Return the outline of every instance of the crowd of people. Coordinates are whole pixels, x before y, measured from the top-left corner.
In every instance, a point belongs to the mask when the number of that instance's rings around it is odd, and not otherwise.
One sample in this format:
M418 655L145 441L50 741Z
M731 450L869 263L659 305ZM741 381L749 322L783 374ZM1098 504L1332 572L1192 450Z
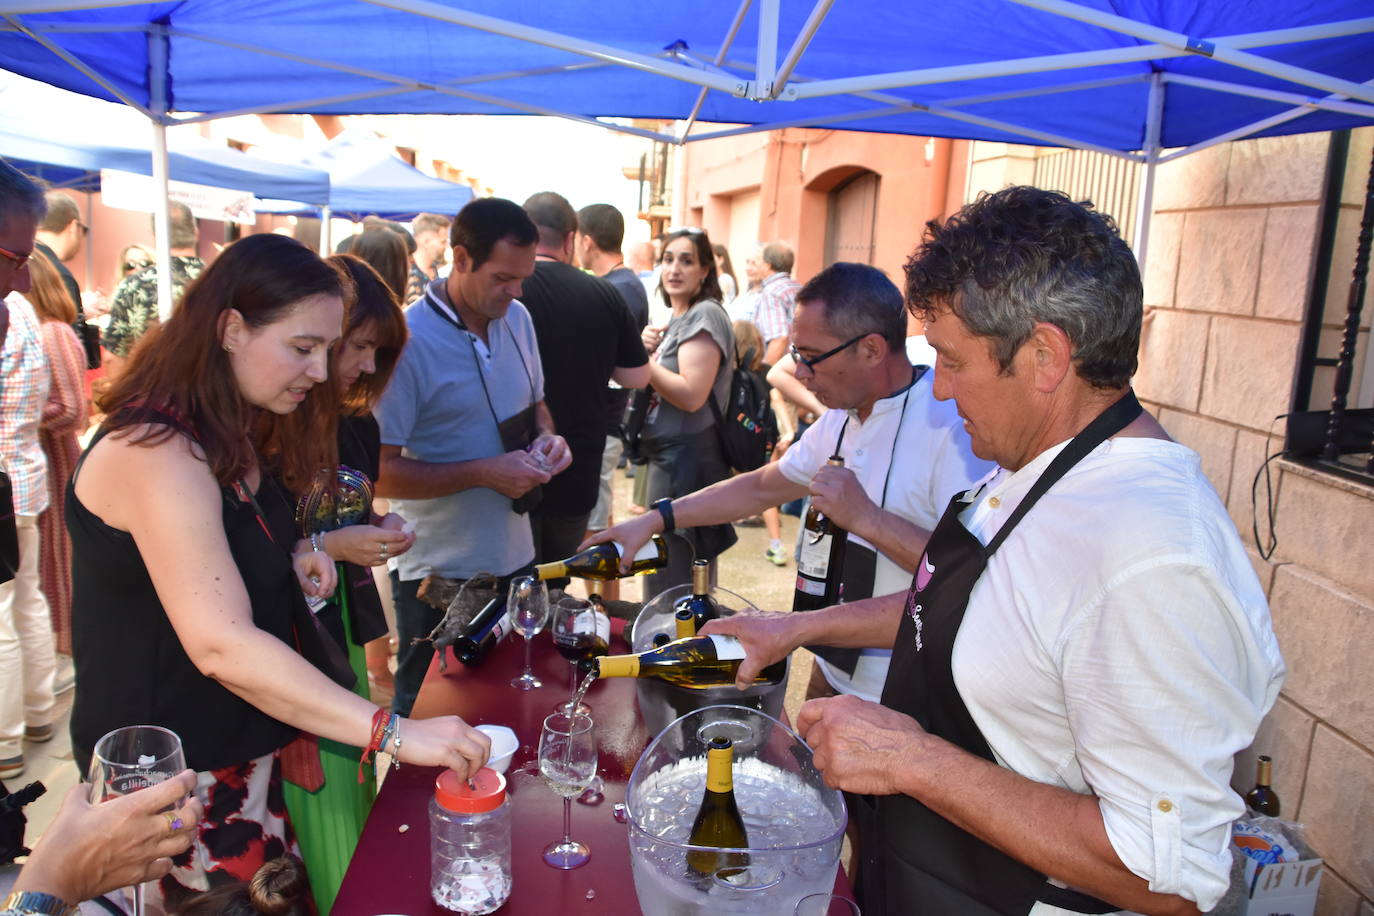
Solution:
M113 814L71 797L55 828L103 817L122 854L100 868L69 858L46 837L15 890L68 903L144 876L157 879L151 903L166 912L229 912L269 885L296 888L303 868L316 906L328 912L371 802L372 779L357 780L359 760L447 766L466 777L486 762L489 740L458 717L409 719L452 586L482 576L508 582L587 543L616 540L628 558L655 533L667 538L669 564L648 578L646 595L689 582L692 559L715 559L736 541L733 524L759 515L770 528L769 561L786 563L776 508L803 498L850 533L841 604L810 613L752 612L708 625L746 646L739 682L803 645L819 657L797 724L827 782L847 792L865 913L903 912L915 900L937 913L1201 912L1217 902L1229 881L1228 826L1242 806L1228 785L1232 756L1250 743L1284 676L1265 601L1235 530L1193 452L1172 441L1130 394L1142 313L1139 270L1109 219L1054 192L1010 187L930 226L906 266L905 292L875 267L839 262L798 283L787 245L759 245L739 284L726 251L698 228L673 229L656 241L656 257L624 244L623 217L607 204L575 208L559 194L477 199L451 218L423 215L411 229L374 219L327 259L282 234L248 235L201 264L189 213L172 217L176 309L157 319L154 267L134 267L117 289L105 340L117 363L94 405L101 419L84 452L83 324L55 258L84 230L62 223L38 248L34 231L57 224L52 197L0 161L0 293L9 294L3 369L5 459L16 519L0 592L0 776L22 770L22 744L52 737L57 646L74 657L73 755L83 770L99 737L124 724L160 724L181 735L187 761L174 814L128 800ZM716 425L736 367L766 375L789 428L772 459L748 473L733 472ZM311 507L346 483L380 501L345 527L311 527ZM638 514L612 519L609 483L624 449L636 468ZM393 686L380 581L394 603L398 651Z

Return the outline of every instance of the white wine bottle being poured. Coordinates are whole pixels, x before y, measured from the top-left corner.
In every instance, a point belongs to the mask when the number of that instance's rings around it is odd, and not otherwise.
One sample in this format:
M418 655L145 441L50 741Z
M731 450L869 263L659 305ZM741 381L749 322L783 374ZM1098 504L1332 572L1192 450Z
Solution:
M544 580L572 577L591 580L605 581L654 572L664 567L667 562L667 546L661 535L656 534L635 553L629 573L621 573L620 566L623 550L622 545L616 542L608 542L594 545L564 560L536 565L534 573L537 579Z
M708 747L706 781L702 802L689 836L689 845L714 848L689 850L686 860L689 871L698 877L709 878L716 876L727 879L748 866L750 856L737 850L748 848L747 832L737 804L733 788L733 745L727 737L718 736L711 739Z
M655 678L677 686L692 689L708 689L734 685L739 666L745 655L743 645L733 636L714 634L677 640L636 654L603 656L597 659L593 671L598 677L628 677ZM781 682L786 672L786 663L784 659L765 668L753 680L754 685L771 686Z

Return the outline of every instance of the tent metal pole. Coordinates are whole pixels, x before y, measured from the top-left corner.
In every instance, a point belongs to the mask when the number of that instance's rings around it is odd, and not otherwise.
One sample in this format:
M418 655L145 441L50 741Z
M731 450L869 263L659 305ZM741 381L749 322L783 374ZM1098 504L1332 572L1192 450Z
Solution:
M322 69L338 71L394 84L418 91L428 91L471 100L494 106L527 113L561 118L635 136L672 143L676 143L676 138L652 131L600 121L594 118L518 102L491 95L453 88L447 85L422 83L392 74L364 69L333 62L174 28L170 28L166 31L171 36L190 39L311 65Z
M1048 145L1087 150L1131 161L1143 161L1140 154L1121 151L1085 142L1071 137L1034 130L1005 122L947 109L939 106L929 106L918 103L906 103L887 107L831 116L762 123L746 127L721 130L689 138L686 142L692 142L794 127L813 127L903 114L922 113L974 124L1041 141Z
M760 0L756 49L756 60L755 81L747 96L757 100L772 98L772 80L775 73L779 22L779 0Z
M710 74L640 53L596 43L498 18L447 6L428 0L361 0L366 3L471 28L589 57L678 80L705 86L735 95L743 93L744 81Z
M959 97L945 100L940 104L947 108L956 108L971 105L1080 91L1146 82L1151 78L1151 74L1138 74L1130 76L1050 85L1015 91L974 96ZM866 93L859 96L881 101L891 101L901 97Z
M789 80L797 64L833 5L834 0L817 0L808 18L772 80L769 98L776 99Z
M163 120L168 106L166 76L167 54L167 37L162 27L155 27L148 35L150 98L153 111L152 174L155 195L152 205L156 246L155 259L157 270L158 315L161 321L167 321L173 308L171 264L170 255L169 176L166 126Z
M1168 59L1194 53L1185 49L1156 43L1130 47L1042 56L973 64L876 74L866 76L814 81L806 84L788 86L782 94L783 98L794 99L958 81L1114 64ZM1216 38L1212 43L1232 49L1302 42L1374 31L1374 17L1313 26L1308 26Z
M1161 72L1155 72L1151 80L1147 103L1147 120L1143 148L1145 157L1141 191L1137 203L1135 252L1140 271L1143 277L1146 265L1156 172L1161 146L1162 125L1165 88Z
M320 257L329 257L332 253L331 225L332 215L332 209L326 205L320 208Z
M1311 113L1311 109L1303 106L1262 119L1232 130L1161 157L1160 162L1164 163L1218 144L1244 138L1253 134L1287 122ZM1374 80L1370 80L1367 85L1374 86Z
M149 118L155 117L150 108L140 104L126 93L67 50L29 27L19 19L11 15L4 15L4 19L22 33L58 57L125 104L137 110Z
M740 4L713 63L718 67L723 63L741 28L746 14L752 4L752 0L741 0ZM678 135L678 144L683 143L693 127L704 103L708 90L705 86L699 91L692 110Z
M1178 48L1234 66L1304 85L1325 89L1329 92L1341 92L1351 97L1374 102L1374 92L1357 83L1276 61L1230 47L1221 42L1196 38L1121 16L1093 9L1063 0L1009 0L1011 2L1077 21L1094 25L1140 39Z
M0 0L0 14L32 14L66 12L122 6L140 5L146 0Z
M1225 93L1280 102L1315 110L1320 109L1366 118L1374 119L1374 106L1330 98L1319 98L1293 93L1266 89L1223 81L1178 74L1166 73L1164 77L1166 83L1190 86Z

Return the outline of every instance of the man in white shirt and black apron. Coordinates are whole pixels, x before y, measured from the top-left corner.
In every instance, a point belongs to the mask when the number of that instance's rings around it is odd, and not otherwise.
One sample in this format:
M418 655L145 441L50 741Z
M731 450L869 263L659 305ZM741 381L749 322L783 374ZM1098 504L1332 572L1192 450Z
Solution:
M907 264L907 300L938 354L934 395L956 402L977 454L999 465L982 483L954 497L928 540L908 592L799 615L765 615L712 622L705 632L735 633L747 647L740 682L799 645L893 646L893 657L880 705L846 695L805 704L796 722L828 784L865 796L851 812L862 832L859 884L865 916L919 912L926 916L1008 916L1114 912L1195 913L1215 907L1230 881L1229 824L1244 808L1228 784L1234 754L1247 746L1279 691L1284 673L1263 593L1233 525L1194 453L1172 440L1130 393L1143 308L1136 260L1108 219L1060 194L1016 186L981 198L928 233Z
M674 528L731 522L809 494L815 506L850 535L841 577L846 602L901 590L911 579L927 533L934 527L949 498L983 476L992 466L973 455L969 438L952 403L934 400L929 366L912 366L905 354L906 313L901 293L883 273L872 266L841 262L822 270L799 290L791 335L797 377L830 409L777 461L671 501L662 507L597 534L589 542L617 541L628 558L672 517ZM845 693L877 701L886 677L889 649L817 648L829 693ZM833 453L845 459L843 468L825 464Z

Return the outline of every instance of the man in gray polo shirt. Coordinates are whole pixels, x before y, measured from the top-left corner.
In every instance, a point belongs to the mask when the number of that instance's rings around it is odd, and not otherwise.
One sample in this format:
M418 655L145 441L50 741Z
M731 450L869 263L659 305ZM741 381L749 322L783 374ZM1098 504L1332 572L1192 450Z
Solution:
M518 300L524 280L534 272L537 230L522 208L508 200L491 198L472 201L458 214L450 230L454 266L447 280L436 280L406 312L410 336L376 412L381 432L381 470L376 493L392 500L394 510L415 524L415 547L396 559L391 573L400 647L393 710L408 715L434 652L430 643L411 644L434 628L443 615L416 597L421 582L428 574L462 580L483 572L499 575L502 590L512 576L529 572L535 555L528 514L542 484L567 467L572 457L544 404L542 367L530 315Z

